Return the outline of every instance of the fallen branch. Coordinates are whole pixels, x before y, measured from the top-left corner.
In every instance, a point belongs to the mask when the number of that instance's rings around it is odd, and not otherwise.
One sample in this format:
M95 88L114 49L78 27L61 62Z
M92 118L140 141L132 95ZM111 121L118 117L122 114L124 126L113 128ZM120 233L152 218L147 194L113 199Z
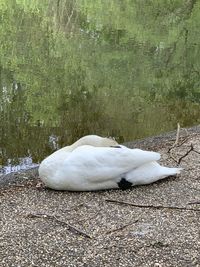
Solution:
M120 204L123 204L132 206L141 208L145 208L162 209L170 209L174 210L191 211L195 211L200 212L200 209L187 208L183 207L171 206L155 205L151 205L137 204L124 201L122 201L111 199L107 199L104 201L108 202Z
M180 134L180 125L181 124L177 123L177 130L176 139L174 145L174 146L178 145Z
M193 152L198 153L196 154L200 154L200 152L194 149L193 148Z
M129 226L137 222L138 222L139 219L138 219L134 221L120 227L106 232L106 234L108 234L118 231L120 231Z
M26 215L26 217L35 218L33 217L40 218L46 218L51 219L59 223L68 227L69 229L74 231L78 233L79 234L91 239L92 237L90 235L79 229L74 226L73 226L68 223L57 218L56 216L47 214L40 213L38 214L39 213L33 214L34 213L30 213Z
M84 204L86 203L81 202L83 203L78 204L73 206L68 209L65 209L65 213L67 211L71 211L76 210L86 205Z
M168 149L168 153L175 147L178 145L180 134L180 125L181 124L177 123L177 129L176 138L174 144Z
M96 212L93 216L83 219L76 221L74 222L79 224L80 223L82 223L86 221L90 221L95 218L96 218L99 213L100 212Z
M168 149L167 153L170 153L172 149L180 147L189 140L192 136L187 136L180 144L174 145L174 144Z
M180 125L178 122L177 127L176 139L173 145L168 149L167 153L170 153L172 149L180 147L185 143L191 138L200 134L196 133L189 135L189 133L186 128L181 128L184 130L185 130L187 136L183 139L183 141L179 144L180 135L180 131L181 129Z
M170 157L178 166L178 160L176 159L170 154L169 158Z
M176 159L172 156L170 152L171 150L173 147L171 147L171 149L169 149L167 153L168 153L170 158L178 164L176 165L180 165L180 164L183 158L184 159L187 155L188 157L189 153L193 151L195 153L200 154L200 151L199 153L196 149L195 151L194 147L192 143L190 145L190 149L182 156L178 159ZM178 146L176 147L180 147L183 143L183 142Z
M190 148L185 154L178 159L178 165L181 163L182 159L189 155L190 152L194 150L193 144L191 142Z

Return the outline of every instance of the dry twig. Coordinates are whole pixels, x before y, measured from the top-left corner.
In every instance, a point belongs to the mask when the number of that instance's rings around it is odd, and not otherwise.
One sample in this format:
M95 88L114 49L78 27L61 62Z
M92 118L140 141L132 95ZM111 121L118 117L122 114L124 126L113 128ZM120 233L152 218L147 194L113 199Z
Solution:
M200 154L200 152L194 149L193 148L193 152L198 153L196 154Z
M187 208L183 207L171 206L155 205L151 205L137 204L124 201L122 201L111 199L107 199L104 201L108 202L120 204L123 204L132 206L141 208L145 208L162 209L170 209L174 210L191 211L195 211L200 212L200 209Z
M191 142L190 148L185 154L178 159L178 165L181 163L182 159L186 157L188 155L189 155L190 152L194 150L193 144Z
M200 154L200 152L194 149L194 147L192 143L190 145L190 149L182 156L178 159L175 159L173 155L172 157L171 151L173 147L170 148L167 153L168 153L170 158L178 164L176 165L180 165L180 164L182 160L183 159L190 154L190 152L194 151L192 152L199 154ZM187 140L185 140L179 145L175 147L179 147L188 140L188 137Z
M175 147L178 145L180 134L180 125L181 124L177 123L177 128L176 139L173 145L168 149L168 153Z
M189 135L189 133L187 129L186 128L182 128L185 130L187 136L183 139L183 140L179 145L180 134L180 130L181 128L179 122L177 125L177 130L176 139L173 145L168 149L167 153L170 153L172 149L179 147L180 147L185 143L191 138L197 135L199 134L197 133L196 133Z
M79 229L74 226L73 226L68 223L57 218L56 216L48 214L39 213L33 214L34 213L30 213L26 215L26 217L35 218L33 217L41 218L45 218L54 220L59 223L68 227L69 229L74 231L78 233L79 234L91 239L92 237L90 235L83 231Z
M192 136L188 136L184 139L183 140L180 144L174 145L173 145L168 149L167 153L170 153L172 149L180 147L189 140Z
M138 219L134 221L120 227L112 230L107 231L106 234L108 234L118 231L120 231L129 226L137 222L138 222L139 219Z
M177 130L176 139L174 145L174 146L178 145L180 134L180 125L181 124L177 123Z

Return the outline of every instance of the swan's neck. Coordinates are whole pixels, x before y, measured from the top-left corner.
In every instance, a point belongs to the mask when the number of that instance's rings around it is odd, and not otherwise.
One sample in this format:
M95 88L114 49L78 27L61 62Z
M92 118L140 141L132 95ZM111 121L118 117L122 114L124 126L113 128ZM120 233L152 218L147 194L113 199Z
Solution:
M94 135L89 135L81 138L71 145L64 148L64 150L68 150L66 151L71 152L78 147L85 145L88 145L98 147L105 147L117 145L119 144L114 140L108 138L104 138Z
M76 141L76 142L69 146L68 147L69 151L71 152L72 151L78 147L84 145L89 145L91 144L88 142L86 142L88 141L82 138Z
M57 151L61 152L62 151L67 152L71 152L77 148L78 147L82 145L86 145L88 143L84 142L82 141L84 140L79 139L79 140L72 144L73 145L66 146L62 148L55 152L53 153L59 152Z

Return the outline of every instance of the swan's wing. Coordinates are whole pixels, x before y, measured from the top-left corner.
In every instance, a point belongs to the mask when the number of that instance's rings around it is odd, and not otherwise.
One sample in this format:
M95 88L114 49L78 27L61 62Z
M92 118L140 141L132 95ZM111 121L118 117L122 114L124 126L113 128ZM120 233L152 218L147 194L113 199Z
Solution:
M154 152L144 151L137 149L131 149L124 147L99 147L85 146L81 146L73 151L67 159L63 163L63 167L69 174L73 179L77 179L81 178L92 182L96 182L105 181L113 178L120 177L125 173L147 162L159 160L161 154Z

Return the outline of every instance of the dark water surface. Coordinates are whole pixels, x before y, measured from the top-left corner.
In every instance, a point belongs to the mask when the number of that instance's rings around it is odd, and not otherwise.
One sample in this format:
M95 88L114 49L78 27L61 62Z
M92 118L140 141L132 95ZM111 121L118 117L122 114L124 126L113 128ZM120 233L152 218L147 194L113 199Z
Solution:
M0 174L32 166L33 163L39 163L46 155L86 134L97 134L105 136L113 136L120 142L128 141L175 129L178 121L184 127L200 124L200 1L183 1L177 0L173 1L115 0L34 0L30 1L18 0L1 0L0 7Z

